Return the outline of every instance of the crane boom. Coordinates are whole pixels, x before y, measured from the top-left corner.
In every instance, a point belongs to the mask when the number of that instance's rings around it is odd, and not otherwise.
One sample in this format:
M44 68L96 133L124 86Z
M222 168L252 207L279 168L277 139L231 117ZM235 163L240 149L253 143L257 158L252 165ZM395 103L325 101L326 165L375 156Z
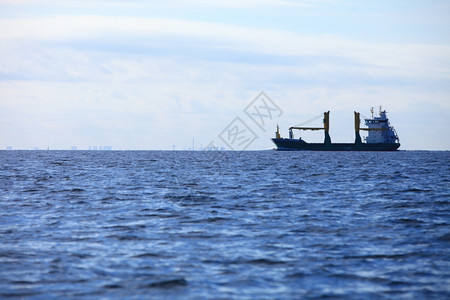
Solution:
M292 126L294 127L290 127L289 130L293 129L302 130L324 130L324 128L318 127L300 127Z

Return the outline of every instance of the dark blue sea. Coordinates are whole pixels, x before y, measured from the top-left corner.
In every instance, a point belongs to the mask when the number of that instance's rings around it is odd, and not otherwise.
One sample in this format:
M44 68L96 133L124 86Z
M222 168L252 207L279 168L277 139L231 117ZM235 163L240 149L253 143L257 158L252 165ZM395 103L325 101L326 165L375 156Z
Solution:
M384 153L362 152L297 152L251 151L243 152L214 151L0 151L0 298L7 299L296 299L450 299L450 152L401 151Z

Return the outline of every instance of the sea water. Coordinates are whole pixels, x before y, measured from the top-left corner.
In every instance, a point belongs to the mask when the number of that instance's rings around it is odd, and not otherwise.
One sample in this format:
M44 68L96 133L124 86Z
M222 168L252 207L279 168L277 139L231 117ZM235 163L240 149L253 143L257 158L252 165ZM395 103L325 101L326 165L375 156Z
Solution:
M0 298L57 299L83 298L140 299L152 298L223 299L361 298L378 299L449 299L450 293L450 152L401 151L381 153L365 152L185 151L0 151Z

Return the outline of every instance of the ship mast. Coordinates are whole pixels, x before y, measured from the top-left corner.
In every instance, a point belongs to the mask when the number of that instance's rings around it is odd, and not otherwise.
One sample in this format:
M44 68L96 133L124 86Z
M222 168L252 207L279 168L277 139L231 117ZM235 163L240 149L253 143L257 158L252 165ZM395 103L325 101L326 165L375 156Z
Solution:
M360 133L360 113L355 111L354 110L355 124L355 144L361 144L362 142L361 137L359 131Z

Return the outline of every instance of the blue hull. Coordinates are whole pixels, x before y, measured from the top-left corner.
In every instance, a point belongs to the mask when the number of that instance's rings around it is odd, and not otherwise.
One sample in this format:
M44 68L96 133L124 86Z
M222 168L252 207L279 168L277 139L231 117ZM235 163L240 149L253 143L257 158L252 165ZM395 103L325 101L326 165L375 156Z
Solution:
M302 140L298 139L276 138L271 139L275 144L277 146L277 150L286 151L299 151L303 150L316 151L396 151L400 147L400 143L308 143Z

